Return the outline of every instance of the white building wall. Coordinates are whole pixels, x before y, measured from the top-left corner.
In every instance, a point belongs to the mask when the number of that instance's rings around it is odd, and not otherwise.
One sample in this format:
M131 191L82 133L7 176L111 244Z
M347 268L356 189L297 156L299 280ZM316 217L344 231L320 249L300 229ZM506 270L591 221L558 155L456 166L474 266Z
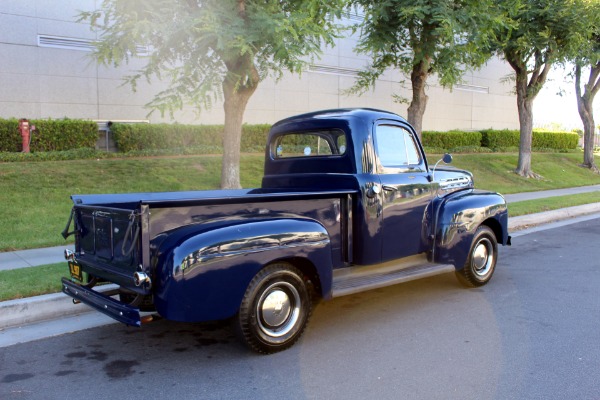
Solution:
M224 114L220 104L199 114L190 106L176 114L174 120L157 112L148 116L149 110L143 106L152 100L153 95L166 87L165 83L140 81L136 93L128 86L123 86L123 77L136 69L144 60L135 60L127 66L116 68L97 65L89 56L90 52L69 48L42 47L38 43L39 36L94 40L95 35L86 24L76 22L78 12L95 8L102 0L1 0L0 6L0 118L78 118L98 120L148 120L152 122L172 122L202 124L218 124L223 122ZM279 82L269 78L262 82L248 104L245 116L246 123L270 123L295 114L322 109L345 107L368 107L389 110L405 116L407 105L393 102L392 94L410 99L409 80L395 71L390 71L378 80L375 87L361 96L343 94L353 85L356 72L369 63L368 58L353 52L357 37L338 38L335 48L325 48L322 57L314 61L315 67L299 76L285 74ZM423 126L425 130L501 128L518 129L516 100L510 84L500 82L513 71L507 64L495 58L480 70L467 73L464 78L465 82L451 91L440 88L432 78L427 91L429 100Z

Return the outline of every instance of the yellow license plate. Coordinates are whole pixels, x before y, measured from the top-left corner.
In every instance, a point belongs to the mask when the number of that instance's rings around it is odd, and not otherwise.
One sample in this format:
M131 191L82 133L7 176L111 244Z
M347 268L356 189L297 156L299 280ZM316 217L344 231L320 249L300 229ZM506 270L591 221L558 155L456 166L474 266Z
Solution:
M70 274L72 278L77 280L81 282L83 281L83 277L80 265L77 264L71 261L68 262Z

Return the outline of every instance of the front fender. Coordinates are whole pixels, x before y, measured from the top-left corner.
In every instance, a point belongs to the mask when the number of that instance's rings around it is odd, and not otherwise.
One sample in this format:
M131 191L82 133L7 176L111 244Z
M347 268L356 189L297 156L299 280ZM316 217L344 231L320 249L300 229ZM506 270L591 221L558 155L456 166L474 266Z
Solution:
M453 193L439 201L438 215L435 233L434 257L437 262L454 264L457 269L462 268L467 260L473 236L478 227L483 224L488 226L494 231L498 244L509 245L508 226L508 213L506 203L503 197L497 193L471 189Z
M247 287L256 273L266 265L281 259L300 258L308 260L315 266L320 279L323 293L331 291L332 255L329 236L325 228L315 220L298 218L248 219L232 221L208 228L200 224L194 229L188 226L169 233L169 237L162 240L156 261L155 278L157 285L154 302L158 312L167 319L189 322L194 322L229 318L237 312Z

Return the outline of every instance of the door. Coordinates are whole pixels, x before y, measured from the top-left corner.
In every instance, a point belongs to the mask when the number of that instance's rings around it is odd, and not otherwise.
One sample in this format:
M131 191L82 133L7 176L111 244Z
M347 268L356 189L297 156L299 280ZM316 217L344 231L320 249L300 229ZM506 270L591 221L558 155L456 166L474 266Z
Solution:
M407 126L392 122L381 122L375 126L374 138L379 161L377 169L382 187L381 193L382 209L382 261L386 261L417 254L426 251L428 225L430 218L427 214L432 195L432 190L427 169L426 162L414 136L414 132Z

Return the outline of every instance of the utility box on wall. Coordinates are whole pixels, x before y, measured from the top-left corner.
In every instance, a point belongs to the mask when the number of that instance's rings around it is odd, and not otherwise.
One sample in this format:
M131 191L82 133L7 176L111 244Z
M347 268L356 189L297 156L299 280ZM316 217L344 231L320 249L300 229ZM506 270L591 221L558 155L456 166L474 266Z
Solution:
M98 139L96 143L96 149L105 151L110 152L118 152L118 149L112 135L111 128L112 124L116 122L123 124L138 124L143 123L147 124L151 121L147 120L112 120L108 121L104 120L96 120L98 127Z
M96 145L96 150L104 150L108 152L115 152L118 150L115 143L110 131L110 125L112 125L112 121L96 121L98 125L98 139Z

